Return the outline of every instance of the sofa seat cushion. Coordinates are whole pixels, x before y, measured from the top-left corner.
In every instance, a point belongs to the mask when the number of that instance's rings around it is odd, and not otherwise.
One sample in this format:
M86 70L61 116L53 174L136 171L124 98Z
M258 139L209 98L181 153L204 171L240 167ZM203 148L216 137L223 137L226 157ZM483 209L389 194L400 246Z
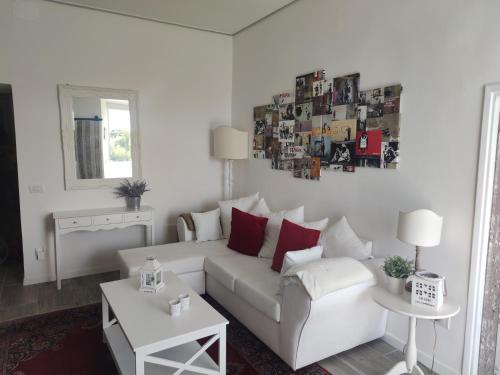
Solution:
M280 283L280 275L270 269L271 259L266 259L232 253L232 255L217 256L207 257L205 261L205 272L231 291L243 299L265 315L277 322L280 321L281 303L279 295Z
M234 254L234 252L226 247L227 240L219 240L200 243L192 242L181 242L134 249L122 250L118 252L119 261L122 270L128 270L128 277L138 274L147 256L152 255L163 265L165 271L170 270L177 274L180 274L192 272L203 271L205 257L229 254Z

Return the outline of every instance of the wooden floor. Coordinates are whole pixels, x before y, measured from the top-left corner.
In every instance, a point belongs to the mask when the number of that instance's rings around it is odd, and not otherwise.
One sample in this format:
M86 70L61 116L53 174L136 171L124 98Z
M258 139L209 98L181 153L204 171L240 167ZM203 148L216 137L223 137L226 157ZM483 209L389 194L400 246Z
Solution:
M114 272L82 277L62 281L62 290L57 291L55 282L24 286L22 284L22 267L0 266L0 322L16 319L24 317L99 302L101 298L99 287L99 283L119 279L119 272ZM381 340L376 340L321 361L320 365L335 375L377 375L384 374L397 362L403 358L403 353ZM431 373L428 369L422 367L426 375Z

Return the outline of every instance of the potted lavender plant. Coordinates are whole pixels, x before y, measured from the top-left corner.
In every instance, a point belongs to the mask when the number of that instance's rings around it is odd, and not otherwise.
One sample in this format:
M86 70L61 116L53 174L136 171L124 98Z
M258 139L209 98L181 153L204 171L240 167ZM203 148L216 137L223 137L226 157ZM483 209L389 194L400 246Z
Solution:
M143 180L139 180L130 182L129 180L124 180L115 190L115 195L119 198L124 197L126 201L126 205L127 209L136 211L140 209L141 196L147 191L151 191L147 187L147 183Z

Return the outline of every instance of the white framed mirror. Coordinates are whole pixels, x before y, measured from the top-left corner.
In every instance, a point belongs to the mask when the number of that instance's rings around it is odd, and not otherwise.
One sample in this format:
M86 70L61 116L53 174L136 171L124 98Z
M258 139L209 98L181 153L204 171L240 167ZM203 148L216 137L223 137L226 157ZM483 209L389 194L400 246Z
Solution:
M64 84L58 85L65 178L65 190L108 188L116 187L124 179L136 179L141 178L138 117L137 110L137 92L130 90L113 89L77 86Z

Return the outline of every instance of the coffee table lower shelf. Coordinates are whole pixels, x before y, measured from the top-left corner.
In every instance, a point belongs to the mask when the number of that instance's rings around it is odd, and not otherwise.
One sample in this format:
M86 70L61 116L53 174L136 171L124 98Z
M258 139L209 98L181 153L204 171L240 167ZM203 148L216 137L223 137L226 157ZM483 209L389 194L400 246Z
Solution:
M136 369L135 354L131 348L119 324L116 324L104 329L104 338L109 347L116 365L121 375L136 375ZM155 353L154 357L185 363L196 353L201 349L201 345L196 341L188 343ZM219 374L219 367L205 351L190 365L199 367L209 371L212 370L215 374ZM145 375L161 375L174 374L179 370L178 368L168 367L147 362L145 365ZM182 374L198 374L201 372L196 372L185 370Z

